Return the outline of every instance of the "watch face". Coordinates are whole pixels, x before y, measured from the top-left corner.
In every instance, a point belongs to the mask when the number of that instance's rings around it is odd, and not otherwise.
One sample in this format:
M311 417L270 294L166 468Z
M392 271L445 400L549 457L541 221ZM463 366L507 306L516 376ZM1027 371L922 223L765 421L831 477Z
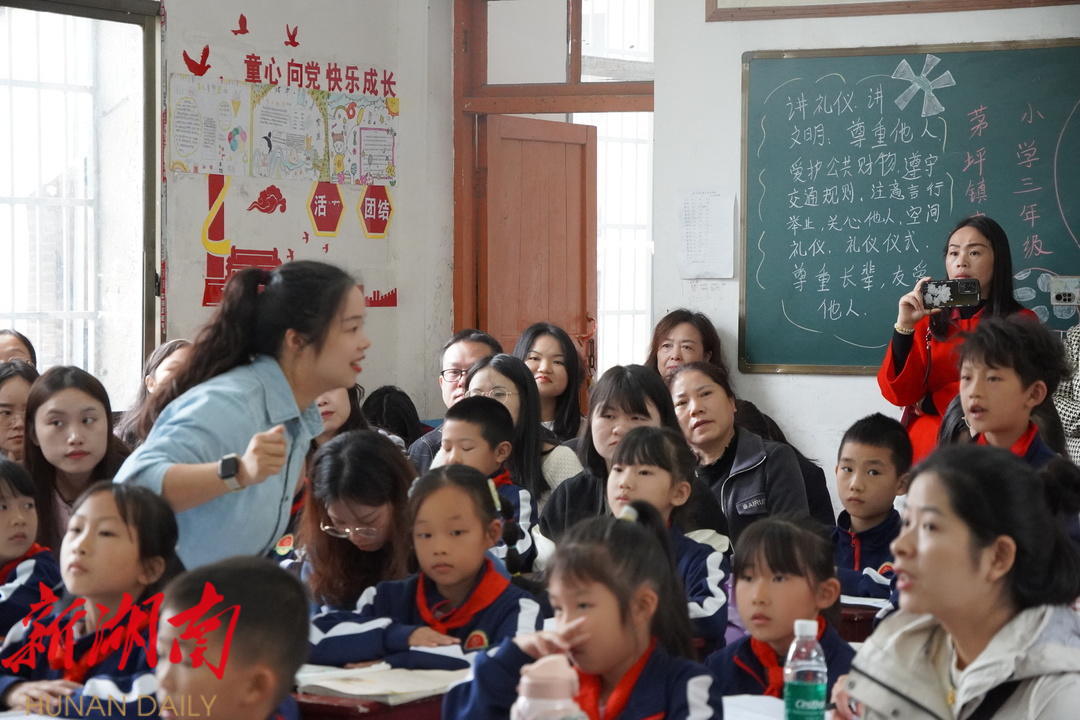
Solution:
M222 478L233 478L238 474L239 468L239 458L235 455L228 455L219 461L218 475Z

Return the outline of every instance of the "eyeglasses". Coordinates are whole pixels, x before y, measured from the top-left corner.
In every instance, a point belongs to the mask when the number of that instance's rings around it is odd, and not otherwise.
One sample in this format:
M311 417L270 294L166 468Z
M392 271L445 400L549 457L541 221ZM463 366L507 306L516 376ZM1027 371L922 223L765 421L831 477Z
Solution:
M377 538L380 532L378 528L370 527L355 527L340 529L331 524L324 522L320 524L320 529L326 534L339 539L347 539L354 536L360 539L371 540Z
M501 387L497 387L488 391L476 390L470 390L465 393L466 397L477 397L479 396L491 398L501 402L505 400L509 397L515 395L516 393Z
M446 382L458 382L467 372L467 370L455 368L449 368L439 372L439 374Z

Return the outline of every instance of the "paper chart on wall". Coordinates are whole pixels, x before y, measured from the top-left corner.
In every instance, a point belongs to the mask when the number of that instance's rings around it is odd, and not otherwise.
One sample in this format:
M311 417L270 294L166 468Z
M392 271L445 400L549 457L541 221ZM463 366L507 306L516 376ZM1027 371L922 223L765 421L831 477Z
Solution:
M329 150L330 178L332 182L341 183L395 185L397 176L395 152L397 133L394 120L398 115L399 101L398 97L379 97L338 93L330 93L327 105L329 133Z
M680 239L678 262L682 279L729 278L733 276L734 225L734 203L732 197L713 191L696 191L686 195L681 204L679 217Z
M251 148L248 130L251 90L249 85L236 81L212 80L184 75L172 75L169 84L169 127L170 166L172 170L182 172L224 174L246 174Z
M319 180L327 174L326 114L325 109L326 95L324 91L274 86L262 86L253 92L252 107L252 138L253 148L251 168L251 176L279 179L298 179Z

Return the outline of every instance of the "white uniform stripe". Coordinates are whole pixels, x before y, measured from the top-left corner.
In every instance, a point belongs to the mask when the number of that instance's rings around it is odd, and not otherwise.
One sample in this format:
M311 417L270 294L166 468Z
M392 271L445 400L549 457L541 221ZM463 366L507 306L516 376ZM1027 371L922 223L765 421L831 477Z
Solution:
M724 580L724 573L721 567L723 556L720 552L711 552L706 559L706 571L707 579L706 584L710 594L700 602L688 602L689 618L696 619L710 617L723 608L726 602L726 595L721 587Z
M710 689L714 680L711 675L704 674L692 678L688 681L686 686L688 714L686 720L710 720L714 714L709 702Z

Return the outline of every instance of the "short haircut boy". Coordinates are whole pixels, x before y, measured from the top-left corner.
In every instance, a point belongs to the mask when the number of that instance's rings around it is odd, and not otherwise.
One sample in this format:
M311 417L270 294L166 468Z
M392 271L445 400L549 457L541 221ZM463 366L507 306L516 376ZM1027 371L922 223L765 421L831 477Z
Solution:
M472 328L467 328L457 332L447 340L442 349L443 354L452 346L460 342L465 342L478 343L486 345L492 350L491 354L498 354L503 352L503 348L497 339L485 332Z
M1047 396L1052 395L1062 381L1070 377L1072 370L1059 337L1036 319L1020 314L1004 317L991 317L981 320L973 331L967 334L957 351L958 364L962 366L966 362L975 362L997 369L1011 369L1016 372L1026 389L1039 380L1046 384Z
M444 420L453 420L472 423L479 427L484 440L494 449L504 442L512 443L514 426L512 417L508 409L501 403L491 398L480 396L464 398L447 409Z
M276 674L278 695L273 700L274 707L282 702L293 686L296 673L308 656L309 603L303 586L299 580L270 560L248 556L231 558L194 569L175 578L165 589L163 607L173 612L186 610L199 605L206 582L223 598L207 613L212 615L235 606L240 607L227 661L249 664L261 662L271 667Z
M881 413L875 413L857 420L845 433L838 448L838 462L845 446L848 442L888 449L891 455L896 474L899 477L907 473L912 464L913 450L909 435L901 423Z

